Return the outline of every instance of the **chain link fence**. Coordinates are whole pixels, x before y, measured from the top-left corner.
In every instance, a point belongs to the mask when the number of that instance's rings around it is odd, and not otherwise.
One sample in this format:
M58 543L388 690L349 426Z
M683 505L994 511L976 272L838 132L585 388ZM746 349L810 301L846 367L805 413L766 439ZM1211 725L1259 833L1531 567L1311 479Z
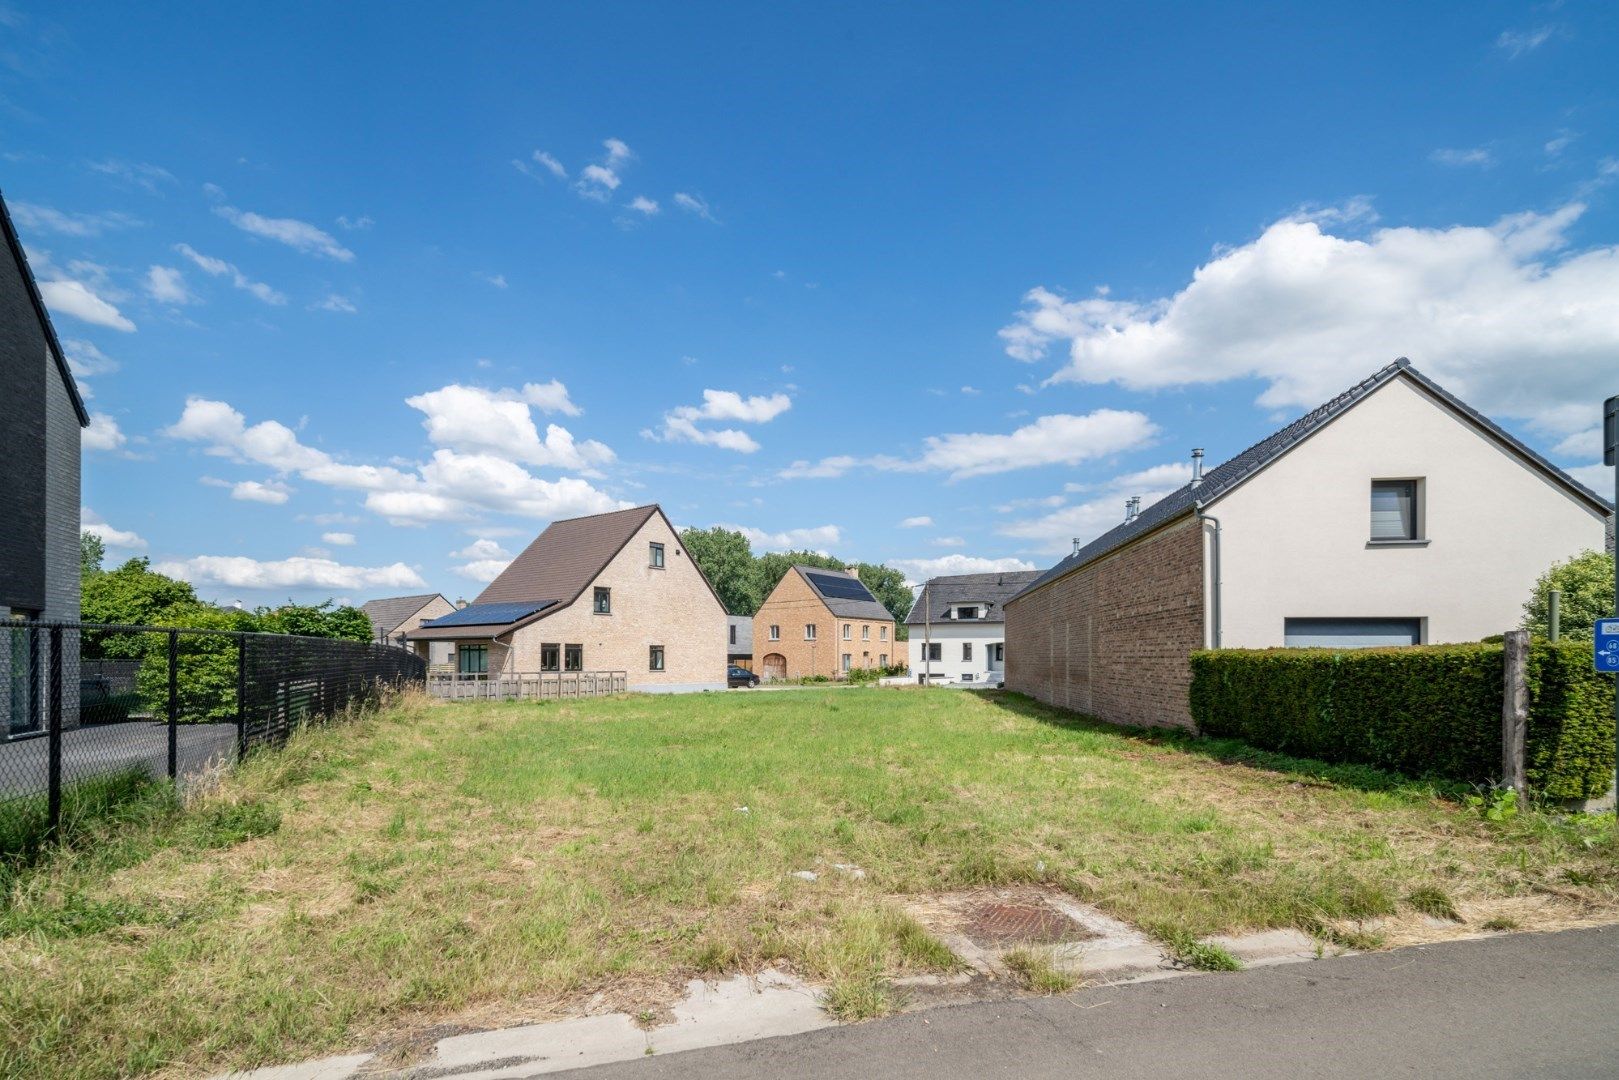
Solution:
M178 781L262 747L280 746L298 726L376 703L384 692L424 684L426 663L412 652L384 644L272 634L91 624L0 622L0 832L8 832L4 817L35 819L53 832L77 793L139 777L166 777Z

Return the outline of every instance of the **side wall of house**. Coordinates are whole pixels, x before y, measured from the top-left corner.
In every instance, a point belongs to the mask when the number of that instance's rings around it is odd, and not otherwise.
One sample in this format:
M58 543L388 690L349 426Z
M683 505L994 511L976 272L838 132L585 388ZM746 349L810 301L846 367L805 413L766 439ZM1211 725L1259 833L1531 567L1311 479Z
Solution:
M673 690L724 688L726 684L726 612L661 514L654 514L571 606L514 632L511 655L502 660L505 671L540 672L542 643L582 645L585 670L624 670L631 690ZM592 601L596 586L611 589L611 615L595 615ZM649 545L655 542L664 544L665 566L657 569L650 565ZM664 671L651 671L649 666L651 646L664 648ZM491 671L496 658L491 650Z
M46 570L41 556L47 544L47 399L50 384L59 382L46 338L33 307L22 272L0 240L0 614L15 608L32 615L46 607Z
M1289 618L1420 618L1426 643L1472 641L1517 627L1535 581L1552 563L1605 545L1605 517L1417 387L1396 378L1210 507L1222 523L1222 646L1261 649L1284 645L1284 623ZM1382 545L1370 543L1370 484L1377 479L1417 479L1421 545Z
M1113 723L1153 726L1192 726L1187 699L1190 682L1189 653L1204 644L1202 530L1194 518L1173 523L1006 606L1006 687L1049 704L1088 714Z
M46 415L45 569L46 601L44 616L47 620L78 621L81 610L80 528L81 524L81 427L67 387L49 354L42 360L47 366Z
M988 682L987 676L999 677L1005 665L992 661L991 647L1004 642L1004 623L962 621L933 624L931 628L912 625L908 645L908 662L913 679L923 676L928 667L923 655L923 649L927 638L940 647L940 659L931 663L931 673L935 681L959 682L966 676L973 676L968 682ZM972 660L964 659L964 644L971 644Z

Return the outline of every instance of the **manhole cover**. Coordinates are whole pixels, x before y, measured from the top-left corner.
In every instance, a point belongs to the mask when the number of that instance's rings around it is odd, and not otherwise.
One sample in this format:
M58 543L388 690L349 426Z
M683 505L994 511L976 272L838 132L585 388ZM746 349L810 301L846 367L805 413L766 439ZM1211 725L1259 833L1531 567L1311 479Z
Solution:
M968 938L980 946L995 946L1017 943L1040 944L1055 944L1082 940L1095 936L1083 927L1058 911L1043 905L1011 903L985 903L973 909L965 929Z

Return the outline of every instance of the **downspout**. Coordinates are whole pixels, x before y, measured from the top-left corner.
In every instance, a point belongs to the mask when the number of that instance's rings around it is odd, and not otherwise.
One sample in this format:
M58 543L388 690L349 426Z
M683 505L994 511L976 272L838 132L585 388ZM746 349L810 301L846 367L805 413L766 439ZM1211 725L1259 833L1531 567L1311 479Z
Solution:
M1205 513L1201 501L1193 504L1199 523L1209 522L1214 526L1211 549L1211 608L1210 647L1216 649L1221 648L1222 637L1221 632L1221 524L1218 518Z

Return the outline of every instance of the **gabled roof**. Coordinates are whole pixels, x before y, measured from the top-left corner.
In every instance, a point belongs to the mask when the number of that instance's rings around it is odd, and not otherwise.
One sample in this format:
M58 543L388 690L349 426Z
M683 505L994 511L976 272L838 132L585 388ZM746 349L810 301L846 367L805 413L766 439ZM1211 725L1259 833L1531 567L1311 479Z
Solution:
M360 610L368 616L372 624L374 633L381 634L390 633L435 599L442 599L442 593L416 595L374 599L361 605Z
M653 515L661 512L658 505L651 505L553 522L476 597L474 604L551 600L563 606L570 605Z
M1188 484L1141 511L1134 519L1114 527L1049 569L1018 595L1029 593L1182 516L1216 502L1389 382L1403 377L1487 435L1510 449L1528 464L1576 498L1605 514L1613 512L1609 504L1520 440L1415 369L1408 359L1402 357L1253 446L1206 472L1200 486Z
M905 621L907 625L925 625L930 615L932 624L959 622L945 617L946 613L959 605L981 605L981 616L974 623L1004 623L1004 602L1041 576L1040 570L967 574L935 577L927 582L919 593Z
M47 341L60 376L65 385L81 427L88 427L90 419L41 295L2 195L0 195L0 230L3 234L8 249L18 268Z
M792 570L799 573L816 595L835 617L892 621L894 617L874 596L855 574L811 566L795 565ZM839 579L837 583L817 583L816 577ZM829 595L828 588L834 593L847 593L851 595Z

